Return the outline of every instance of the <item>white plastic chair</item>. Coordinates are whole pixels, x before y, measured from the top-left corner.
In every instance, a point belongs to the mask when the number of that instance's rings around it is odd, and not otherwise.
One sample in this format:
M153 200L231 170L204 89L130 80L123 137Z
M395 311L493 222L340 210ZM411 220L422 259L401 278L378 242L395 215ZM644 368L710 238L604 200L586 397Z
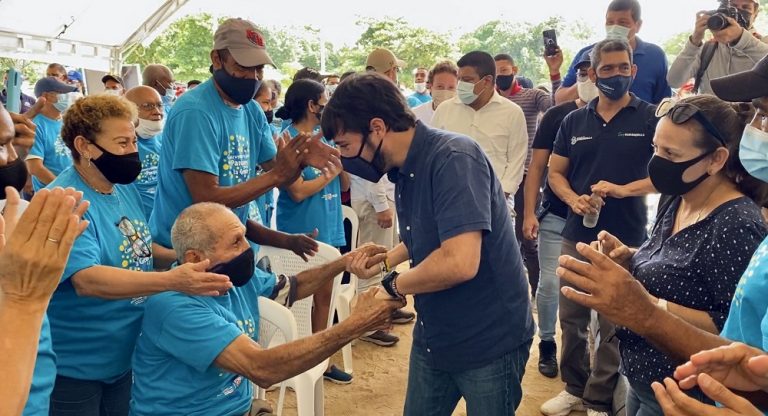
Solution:
M307 269L323 265L338 259L341 255L338 250L324 243L319 243L319 252L307 262L290 251L267 246L261 246L257 259L268 257L273 272L278 275L296 275ZM324 415L323 374L327 367L328 359L314 368L291 379L287 380L287 385L295 390L297 398L298 416L320 416ZM295 302L290 310L295 320L298 338L304 338L312 335L312 314L313 296ZM332 326L335 307L335 299L339 290L343 273L339 273L334 279L328 323L328 327ZM284 391L281 386L281 397L278 404L279 409L282 405L282 397Z
M357 291L357 276L350 273L350 279L348 284L342 284L335 300L336 311L340 322L348 318L351 312L351 303ZM348 220L351 225L351 236L350 251L354 251L358 247L359 229L359 220L357 214L351 207L343 205L342 210L344 220ZM352 374L353 370L352 343L349 343L342 348L344 371L348 373Z
M267 298L259 297L258 301L260 318L259 327L259 343L264 349L299 339L298 331L295 319L291 311L283 306ZM280 416L283 410L286 387L291 385L296 392L299 415L323 415L323 397L322 374L329 363L327 359L308 371L280 383L279 395L276 414ZM257 387L256 397L265 401L266 395L266 390Z

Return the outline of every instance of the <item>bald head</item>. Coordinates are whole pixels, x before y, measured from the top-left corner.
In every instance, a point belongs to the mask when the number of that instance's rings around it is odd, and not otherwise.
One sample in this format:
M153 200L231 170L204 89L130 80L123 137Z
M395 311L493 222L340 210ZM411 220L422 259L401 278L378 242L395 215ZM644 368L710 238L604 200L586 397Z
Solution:
M148 86L154 88L161 96L165 94L165 90L172 87L174 80L172 72L168 67L158 64L153 64L146 67L145 68L142 75L142 82L144 86Z
M125 98L137 105L139 118L147 120L161 120L164 116L161 96L155 89L147 86L138 86L128 90L125 94Z
M225 206L217 203L207 202L202 202L190 206L182 211L177 218L171 230L171 241L179 261L183 262L186 254L190 251L196 251L207 256L213 252L221 234L221 225L229 223L240 224L240 220Z

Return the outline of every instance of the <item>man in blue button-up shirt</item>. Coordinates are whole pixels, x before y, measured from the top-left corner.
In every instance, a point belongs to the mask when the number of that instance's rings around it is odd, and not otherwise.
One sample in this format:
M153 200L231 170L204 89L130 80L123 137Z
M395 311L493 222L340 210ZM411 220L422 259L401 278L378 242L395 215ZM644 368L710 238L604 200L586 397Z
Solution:
M520 254L501 185L488 159L476 142L467 136L434 129L417 122L397 88L385 78L376 74L353 75L340 84L324 112L322 127L327 137L334 139L340 149L346 171L374 182L387 172L396 186L395 197L402 243L389 252L386 264L391 267L410 259L410 269L387 281L389 294L400 298L407 294L414 295L418 317L411 355L404 415L450 414L461 397L466 399L468 415L513 415L522 397L521 383L533 335L533 324Z

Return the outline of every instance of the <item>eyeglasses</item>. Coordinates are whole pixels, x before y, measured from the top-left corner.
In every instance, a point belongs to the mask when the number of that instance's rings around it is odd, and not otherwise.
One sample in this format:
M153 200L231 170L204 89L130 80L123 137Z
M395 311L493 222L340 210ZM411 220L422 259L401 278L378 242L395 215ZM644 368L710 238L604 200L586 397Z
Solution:
M163 108L163 104L161 103L143 103L138 105L139 109L146 111L152 111L156 109L158 110L162 110Z
M130 243L135 256L141 258L146 258L151 256L151 251L147 243L136 229L127 217L123 216L116 225L119 229L123 236L127 238Z
M677 102L670 98L666 98L659 103L655 114L657 118L668 116L674 124L682 124L693 118L711 135L717 139L724 148L728 146L723 136L707 117L703 113L699 107L689 103Z

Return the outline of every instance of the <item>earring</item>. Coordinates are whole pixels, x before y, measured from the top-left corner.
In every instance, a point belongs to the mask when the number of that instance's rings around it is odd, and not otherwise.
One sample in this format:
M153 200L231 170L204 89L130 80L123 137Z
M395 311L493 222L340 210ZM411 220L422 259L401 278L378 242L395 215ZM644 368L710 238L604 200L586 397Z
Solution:
M82 157L86 159L88 163L88 167L91 167L91 160L90 155L81 155Z

